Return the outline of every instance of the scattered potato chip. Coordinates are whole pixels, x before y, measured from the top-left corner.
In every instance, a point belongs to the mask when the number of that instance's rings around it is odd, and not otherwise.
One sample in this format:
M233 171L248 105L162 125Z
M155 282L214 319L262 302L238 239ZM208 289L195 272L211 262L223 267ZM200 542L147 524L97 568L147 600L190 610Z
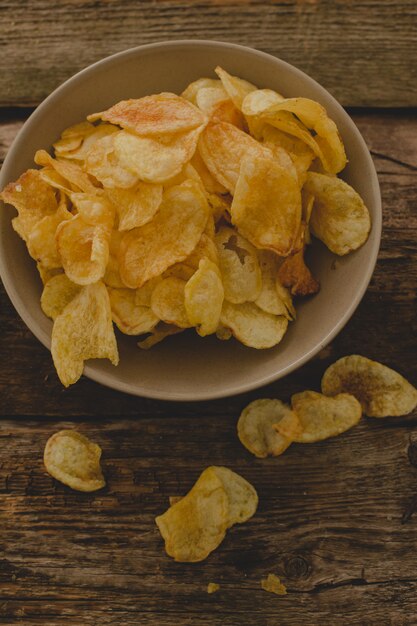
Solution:
M126 232L122 240L119 252L119 262L121 279L128 287L135 288L140 287L151 278L161 275L166 269L175 263L183 261L193 250L197 244L206 225L209 215L209 208L205 197L198 184L193 181L188 181L180 185L166 190L160 207L152 221L139 228Z
M184 303L187 317L191 325L195 326L197 331L200 336L204 336L215 333L219 323L224 296L224 291L219 270L216 264L204 257L199 264L199 268L188 281L185 286L184 295L185 296Z
M336 177L309 171L304 188L314 196L314 203L310 221L312 233L322 241L333 252L339 255L344 255L362 246L366 241L370 231L371 225L369 212L359 194L344 181Z
M259 264L261 269L262 279L262 286L261 291L254 303L265 312L275 315L284 315L289 320L293 319L295 315L295 311L292 302L291 296L287 289L281 285L277 277L279 266L279 261L277 255L271 251L267 250L259 250L258 253Z
M320 288L320 283L315 279L310 270L305 263L304 256L304 249L286 258L285 258L278 271L277 279L285 287L289 289L292 295L297 295L304 296L313 294L318 292Z
M165 542L165 549L168 555L180 562L196 562L204 560L222 541L228 526L229 514L229 502L221 480L213 468L209 467L202 473L190 492L155 520L159 530Z
M296 413L301 423L302 431L294 440L300 443L311 443L341 434L358 423L362 414L361 406L354 396L346 393L341 393L333 397L329 397L313 391L306 391L292 395L291 402L292 408ZM280 424L276 426L277 431L280 432Z
M213 582L209 582L207 586L207 593L210 594L217 592L220 588L220 585L217 583Z
M108 289L113 321L122 333L129 335L139 335L150 332L155 327L159 320L150 307L138 304L136 300L136 290L126 289L112 289Z
M138 180L138 174L131 169L122 164L120 158L116 155L115 142L116 138L120 133L118 132L97 140L91 147L87 153L85 159L84 168L88 174L93 176L106 188L130 188L137 184Z
M177 334L185 330L174 325L165 324L164 322L160 322L152 331L150 335L146 338L138 342L138 347L142 349L147 350L159 343L169 336Z
M89 121L100 119L118 125L131 132L143 136L159 136L187 131L197 128L205 123L205 117L200 110L184 98L172 93L161 93L136 99L132 99L119 102L106 111L88 116Z
M97 192L97 188L92 183L87 173L84 172L79 165L68 161L61 161L53 158L44 150L38 150L35 155L34 160L37 165L52 167L61 177L80 190L80 191L93 194Z
M266 158L248 156L242 159L239 178L237 182L231 209L232 222L243 236L258 248L270 249L282 256L287 256L294 248L301 221L301 195L297 180L275 160Z
M237 109L241 110L243 101L247 95L257 89L254 85L247 81L229 74L218 65L215 70L216 73L219 77L225 90Z
M359 355L351 355L339 359L327 369L322 379L322 392L330 397L343 392L351 393L361 403L363 411L369 417L405 416L417 407L417 390L402 376L387 366Z
M169 277L164 279L156 285L152 293L151 302L151 307L155 316L167 324L172 324L180 328L188 328L192 326L187 314L185 306L185 288L186 282L180 279L173 277Z
M238 233L234 229L227 227L221 227L216 235L216 241L219 257L219 263L224 290L225 299L234 304L239 304L248 301L253 301L257 299L261 291L262 285L262 279L257 254L255 248Z
M249 519L255 514L258 504L258 496L256 491L250 483L238 474L223 466L212 466L212 468L219 479L220 479L227 496L229 505L228 510L228 528L237 523L243 523Z
M273 593L277 595L286 595L287 591L285 585L281 583L280 578L274 574L270 573L266 579L261 579L261 586L263 590Z
M288 321L286 317L282 316L275 316L263 311L252 302L247 302L240 304L233 304L225 300L223 304L220 320L221 324L231 330L235 338L248 347L259 349L264 349L272 347L280 343L287 329Z
M250 452L259 458L264 458L268 456L277 456L283 453L289 446L298 432L300 428L299 420L291 408L279 400L271 399L260 399L252 402L243 410L239 418L237 427L239 440ZM278 433L273 426L282 422L285 421L286 425L285 435Z
M116 366L119 359L116 341L113 329L109 297L105 286L101 281L83 287L55 320L52 332L51 352L58 375L62 383L66 387L76 382L82 374L85 360L96 358L107 358Z
M82 287L70 281L66 274L62 273L51 277L44 286L41 298L41 306L44 313L53 320L64 311L65 308L81 290Z
M163 189L162 185L158 185L146 183L140 181L135 187L128 189L119 189L115 188L106 190L107 195L115 207L119 218L119 225L118 227L120 231L130 230L134 228L139 227L151 221L159 208L162 201Z
M44 450L44 464L47 471L52 477L73 489L84 492L90 492L98 490L105 486L105 481L100 466L101 448L80 433L74 430L62 430L49 437Z

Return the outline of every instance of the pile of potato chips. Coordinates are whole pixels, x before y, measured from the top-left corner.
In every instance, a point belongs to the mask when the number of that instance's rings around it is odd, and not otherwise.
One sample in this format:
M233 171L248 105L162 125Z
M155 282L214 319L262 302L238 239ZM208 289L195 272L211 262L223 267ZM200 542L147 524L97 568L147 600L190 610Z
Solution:
M369 417L405 416L417 407L417 390L402 376L388 367L359 355L352 355L341 358L328 368L324 374L321 383L322 393L307 391L295 394L291 398L291 407L276 399L258 399L249 404L242 412L238 421L238 436L241 442L251 453L260 458L281 455L293 442L304 443L311 443L341 434L358 423L363 413Z
M305 262L305 250L313 235L322 240L334 254L344 255L361 246L369 236L370 216L361 198L350 186L335 175L347 165L345 151L336 126L321 105L306 98L286 98L269 89L259 89L217 67L218 79L201 78L188 86L181 96L165 93L121 102L64 131L54 146L54 157L40 149L34 157L39 169L29 169L17 181L6 186L0 197L19 211L12 226L25 241L30 254L36 261L44 286L41 302L44 313L53 319L52 354L59 377L66 387L79 379L86 359L106 358L117 365L118 355L113 323L126 335L149 335L137 344L146 349L168 336L193 327L201 337L215 333L223 341L233 336L247 346L263 350L279 344L295 314L291 296L313 294L320 288Z

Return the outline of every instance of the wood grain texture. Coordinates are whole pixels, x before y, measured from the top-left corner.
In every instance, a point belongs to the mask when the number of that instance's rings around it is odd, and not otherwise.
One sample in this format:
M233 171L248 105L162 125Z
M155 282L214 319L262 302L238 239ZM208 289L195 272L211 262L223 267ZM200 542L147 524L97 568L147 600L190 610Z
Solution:
M415 63L417 6L414 0L218 0L202 2L191 0L179 2L171 0L59 0L52 5L48 0L1 0L0 12L0 105L37 104L62 82L80 69L110 54L135 46L165 40L192 38L223 40L251 46L280 57L310 74L347 106L417 106L417 72Z

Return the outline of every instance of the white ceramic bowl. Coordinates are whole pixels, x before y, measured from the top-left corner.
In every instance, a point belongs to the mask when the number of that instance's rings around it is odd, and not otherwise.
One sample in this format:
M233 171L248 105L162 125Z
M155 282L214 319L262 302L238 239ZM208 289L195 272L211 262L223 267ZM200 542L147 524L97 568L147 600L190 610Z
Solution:
M48 149L65 128L85 118L88 113L102 110L121 100L166 91L180 93L189 82L203 76L212 76L216 65L263 88L269 87L287 96L305 96L320 102L337 124L344 141L349 161L342 175L362 196L372 215L372 231L366 244L359 250L338 260L337 269L331 267L335 257L316 240L310 257L314 274L321 280L321 290L318 295L297 304L298 316L280 345L272 349L259 351L245 347L234 340L223 342L213 337L201 339L192 330L170 338L146 352L137 349L135 339L117 334L121 362L117 368L104 360L91 361L84 369L88 377L109 387L140 396L183 401L210 399L236 394L264 385L289 373L310 359L340 331L356 309L369 283L376 261L381 233L381 200L376 172L365 142L347 113L327 91L304 73L283 61L253 49L232 44L212 41L176 41L142 46L106 58L78 73L53 92L28 119L9 151L0 175L0 188L33 165L34 152L40 148ZM6 289L18 313L37 338L49 349L52 324L43 314L40 307L41 281L23 243L10 226L14 209L2 207L0 214L0 273Z

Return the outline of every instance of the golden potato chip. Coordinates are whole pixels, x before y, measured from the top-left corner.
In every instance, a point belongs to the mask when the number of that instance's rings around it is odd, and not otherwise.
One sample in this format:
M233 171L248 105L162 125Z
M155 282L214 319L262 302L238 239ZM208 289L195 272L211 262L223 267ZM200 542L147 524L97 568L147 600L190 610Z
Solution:
M196 269L188 265L184 262L180 262L182 263L177 263L169 267L162 275L162 279L173 277L181 280L182 281L187 282L195 273Z
M218 65L215 70L221 81L223 86L229 97L233 102L237 109L241 110L243 101L247 95L257 88L255 86L247 81L229 74Z
M88 116L89 122L99 119L118 125L127 130L138 135L157 136L182 132L194 129L204 124L206 119L202 112L185 98L172 93L161 93L136 99L132 99L119 102L106 111Z
M231 209L232 222L238 229L241 234L257 247L272 250L281 256L287 256L293 250L301 222L301 194L296 179L275 160L249 156L242 159L240 172Z
M155 519L158 528L165 542L165 551L178 562L196 562L204 560L222 541L228 526L229 514L229 502L221 480L217 475L214 468L208 467L201 475L191 490L178 502L169 508L166 512Z
M122 333L129 335L138 335L151 332L160 319L155 315L150 307L137 304L136 299L136 290L126 289L114 289L110 288L108 289L113 321Z
M196 246L190 255L185 259L184 263L195 270L197 270L199 266L201 259L206 258L213 262L214 264L218 265L219 259L218 251L216 244L211 237L204 232L198 242Z
M188 328L192 326L187 314L185 306L185 288L186 282L178 278L173 277L169 277L164 279L156 285L152 293L151 300L151 308L155 316L160 320L168 324L172 324L181 328Z
M287 591L285 585L281 583L280 578L274 574L270 573L266 579L261 579L261 586L263 590L273 593L277 595L286 595Z
M184 295L184 303L187 317L191 325L195 326L197 331L200 336L204 336L215 333L219 323L224 296L224 291L219 269L216 264L207 258L202 258L199 264L199 268L188 281L185 286Z
M184 329L173 325L165 324L164 322L160 322L151 332L149 336L143 340L142 340L137 343L138 347L142 349L147 350L159 343L169 336L177 334L184 331Z
M345 393L341 393L333 397L329 397L313 391L306 391L292 395L291 402L292 408L296 413L301 423L302 430L300 434L295 437L295 441L301 443L311 443L341 434L358 423L362 414L362 409L360 404L353 395ZM279 433L279 424L276 427Z
M63 273L63 268L57 268L51 269L47 268L40 263L38 261L37 265L37 269L39 273L41 280L44 286L53 276L59 275Z
M215 86L203 86L197 91L195 99L197 107L210 117L213 111L219 103L221 103L230 100L230 98L220 82Z
M112 229L114 223L115 209L109 199L101 195L82 193L72 193L70 197L73 204L84 221L86 223L93 226L102 225Z
M241 112L238 110L230 99L217 103L214 107L211 113L211 118L213 121L229 123L233 125L242 130L246 130L247 126L244 118Z
M188 181L180 185L166 190L160 207L152 221L139 228L126 232L122 240L119 253L120 274L123 281L129 288L138 288L150 279L161 274L174 263L183 261L193 250L197 244L207 223L210 210L206 199L198 184L193 181Z
M205 189L209 194L227 194L227 189L214 178L210 172L200 154L199 150L196 150L190 162L190 163L195 169L198 173Z
M199 145L200 154L206 166L214 178L225 187L233 195L240 171L242 159L246 157L256 157L273 158L272 152L266 147L235 126L225 122L210 122L201 134Z
M82 374L85 361L89 359L102 358L107 358L116 366L119 360L117 346L113 328L109 296L105 286L101 281L83 287L55 320L53 327L51 349L54 364L62 384L67 387L76 382Z
M289 155L293 162L296 169L299 181L304 182L305 175L315 157L313 150L303 141L299 138L286 133L274 127L269 124L265 123L262 132L262 137L264 144L272 150L278 147L284 149Z
M313 294L318 292L320 288L320 283L315 279L310 270L305 263L304 256L304 249L286 258L285 258L278 271L277 279L285 287L289 289L292 295L297 295L304 296Z
M222 218L226 220L230 223L230 212L231 204L228 200L231 196L226 197L211 193L207 193L207 199L212 212L214 222L217 224Z
M251 117L260 115L271 108L271 107L284 101L285 99L282 95L275 91L270 89L255 89L246 94L244 99L241 104L241 109L245 115Z
M118 127L108 124L102 124L95 126L87 122L82 123L70 128L63 132L60 139L53 144L56 157L63 158L83 162L96 141L119 131Z
M152 294L157 284L158 284L162 281L162 277L156 277L146 282L141 288L135 290L135 304L138 306L142 306L151 307L151 302Z
M0 194L0 198L6 203L13 205L18 210L18 216L12 219L12 225L15 231L26 241L36 224L45 217L56 213L57 207L57 200L53 189L46 183L42 180L39 170L29 169L19 177L17 181L9 183Z
M264 311L276 315L283 315L289 320L294 318L295 312L292 303L291 295L286 288L281 285L277 277L279 266L279 260L276 254L268 250L259 250L258 253L259 264L261 269L262 279L262 286L261 291L258 297L255 301L255 304Z
M130 188L137 184L138 180L138 174L131 169L122 164L120 158L116 155L115 144L115 139L121 133L115 133L97 140L91 147L86 154L84 168L88 174L93 176L106 188Z
M282 316L275 316L263 311L252 302L247 302L240 304L233 304L225 300L223 304L220 320L221 324L232 331L234 337L246 346L258 349L264 349L272 347L278 344L282 339L287 329L288 321L286 317Z
M220 585L217 583L213 582L209 582L207 586L207 593L210 594L217 592L220 588Z
M110 228L106 225L99 224L95 226L88 224L81 215L76 215L69 220L62 222L58 227L56 233L57 248L66 274L74 283L85 285L97 282L104 276L109 258L109 244L111 233Z
M38 150L35 155L34 160L37 165L52 167L60 176L81 191L94 194L97 192L97 188L92 183L87 173L84 172L79 165L68 161L61 161L53 158L44 150Z
M65 202L60 204L55 214L46 216L36 223L29 234L26 241L28 250L30 255L47 269L54 269L62 267L61 258L57 248L56 237L56 232L59 225L63 222L72 218L72 214L67 210Z
M371 417L402 416L411 412L417 407L417 390L402 376L387 366L359 355L351 355L339 359L326 370L321 383L323 393L330 396L344 392L354 395L361 404L364 414Z
M309 171L304 188L314 196L314 204L310 221L311 231L317 237L335 254L344 255L362 246L366 241L370 232L371 224L369 212L363 201L357 192L344 181L336 177Z
M49 166L46 166L39 170L39 174L42 180L55 189L61 190L65 194L68 196L74 191L75 187L64 178L53 168Z
M121 166L135 173L139 179L149 183L162 183L179 174L184 166L192 157L196 149L199 136L203 127L189 131L161 137L140 137L123 130L114 136L114 144L115 154Z
M252 485L240 475L223 466L213 466L211 467L220 480L226 493L228 500L228 520L227 522L228 528L237 523L243 523L249 519L255 514L258 504L258 496L256 491Z
M100 466L101 448L80 433L74 430L62 430L49 437L44 450L44 464L47 471L52 477L75 490L86 492L95 491L105 486L105 481Z
M127 189L107 189L106 193L116 208L119 218L119 225L118 227L120 231L130 230L148 223L154 216L158 209L162 201L163 189L162 185L151 184L140 181L133 188Z
M63 273L52 277L45 283L41 298L41 307L46 316L50 317L53 320L64 311L65 308L81 290L82 287L70 281L68 277Z
M102 281L109 287L116 288L125 288L126 286L123 282L120 276L118 257L121 241L122 241L123 233L112 229L109 244L109 257Z
M195 105L198 92L203 88L217 88L222 86L220 79L200 78L188 85L184 91L182 92L181 96L191 102Z
M274 399L260 399L252 402L242 410L237 426L239 441L254 455L259 458L264 458L268 456L277 456L283 453L290 445L299 430L300 425L297 417L290 407L278 400ZM282 435L275 430L273 426L285 420L286 424L286 434ZM291 433L290 437L286 436Z
M219 257L219 263L224 290L225 299L232 303L239 304L248 301L253 301L257 299L261 291L262 285L262 279L256 249L238 233L234 229L227 227L221 227L216 236L216 241Z

